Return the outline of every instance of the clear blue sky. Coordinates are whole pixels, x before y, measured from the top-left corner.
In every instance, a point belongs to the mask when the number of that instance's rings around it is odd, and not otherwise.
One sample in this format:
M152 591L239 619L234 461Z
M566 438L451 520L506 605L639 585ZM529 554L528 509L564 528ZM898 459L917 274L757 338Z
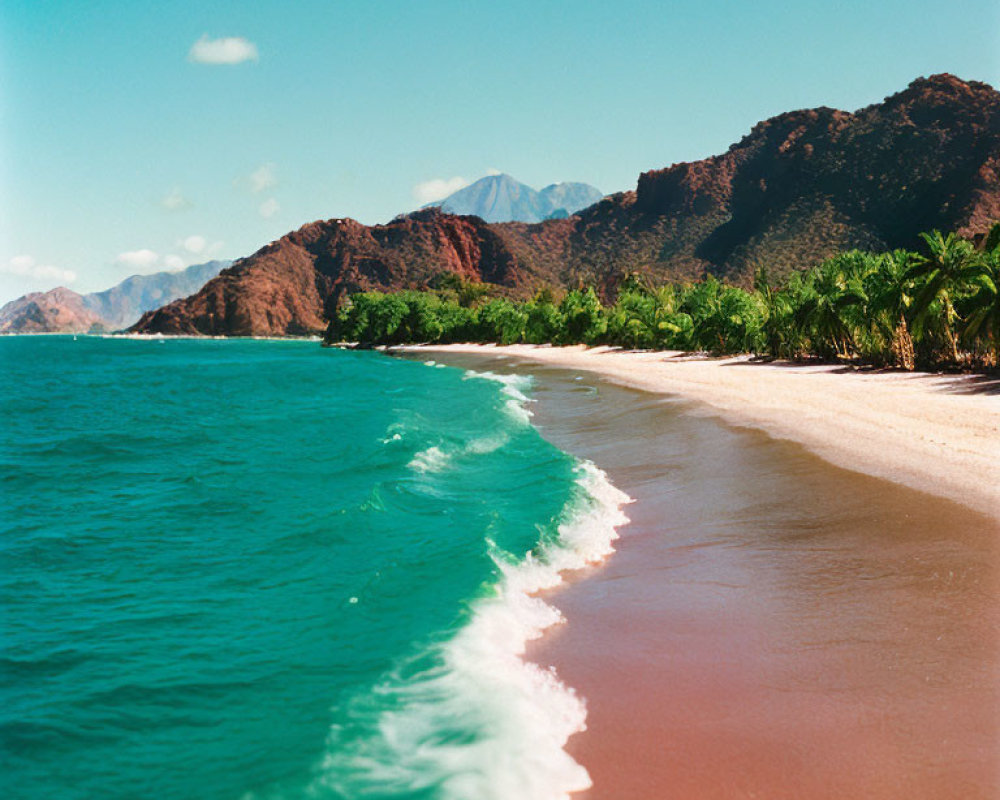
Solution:
M854 110L904 88L914 77L945 71L1000 86L1000 4L995 0L847 0L843 2L722 2L707 0L590 2L498 1L211 2L207 0L148 3L101 0L5 0L0 6L0 301L62 283L82 292L105 289L126 276L222 257L240 257L310 220L346 215L374 224L419 206L432 180L475 179L497 168L537 188L562 180L586 181L607 192L633 188L639 172L721 152L760 119L795 108L825 105Z

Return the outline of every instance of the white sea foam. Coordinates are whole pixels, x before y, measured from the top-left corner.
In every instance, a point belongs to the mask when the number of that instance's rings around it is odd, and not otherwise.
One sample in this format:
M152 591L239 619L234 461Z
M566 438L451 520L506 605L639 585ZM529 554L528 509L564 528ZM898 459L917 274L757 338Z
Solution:
M444 471L453 466L453 460L456 455L483 455L491 453L504 446L509 440L509 436L503 432L493 435L472 439L460 448L449 448L445 446L434 445L417 452L408 464L409 468L421 473L436 473ZM399 433L394 433L391 438L385 438L381 441L385 443L401 439Z
M527 643L563 619L559 611L535 595L562 582L561 572L601 561L612 551L617 527L628 521L621 509L631 499L611 485L602 471L587 462L578 468L580 490L567 509L556 541L517 561L498 552L493 555L502 575L493 594L474 603L468 623L451 639L441 645L434 666L421 671L418 665L404 666L408 676L392 675L376 689L374 705L354 710L354 717L368 715L375 734L345 749L339 728L331 732L329 750L313 788L318 795L329 789L345 797L366 796L376 790L384 795L434 789L433 796L453 800L563 800L591 785L587 771L563 750L570 735L585 730L586 703L554 673L522 659Z
M485 455L503 447L511 438L504 433L499 433L494 436L483 436L477 439L473 439L466 443L464 447L453 449L433 445L417 453L406 466L417 472L443 472L453 466L453 460L456 455ZM382 440L383 445L402 438L398 433L394 433L391 439L387 438Z
M528 402L532 402L526 393L530 390L533 380L531 376L518 374L501 374L488 371L479 372L472 370L465 371L464 380L479 379L496 381L502 384L502 392L508 399L506 405L508 411L516 420L528 425L533 414L527 407Z
M434 645L400 666L371 691L354 699L345 718L349 728L332 728L326 755L307 795L356 797L422 793L445 800L568 800L571 793L591 786L589 774L564 749L569 737L586 729L586 702L553 671L524 660L527 643L564 620L560 611L536 595L563 582L563 573L599 562L612 553L618 527L628 521L621 508L631 499L612 485L603 472L587 461L577 467L577 488L562 514L557 536L518 559L490 545L500 577L490 594L472 603L467 623L449 640ZM428 447L415 455L408 466L422 472L445 470L455 455L489 453L506 444L508 433L475 438L453 453L443 444ZM502 384L512 416L526 424L530 377L469 372L465 378L495 380ZM398 431L391 425L385 442Z
M446 468L451 460L451 455L440 448L436 446L432 446L418 452L408 464L408 467L418 472L424 473L431 472L440 472Z
M503 432L490 436L482 437L470 440L466 445L464 449L466 453L479 455L486 454L493 452L504 446L509 440L509 436Z

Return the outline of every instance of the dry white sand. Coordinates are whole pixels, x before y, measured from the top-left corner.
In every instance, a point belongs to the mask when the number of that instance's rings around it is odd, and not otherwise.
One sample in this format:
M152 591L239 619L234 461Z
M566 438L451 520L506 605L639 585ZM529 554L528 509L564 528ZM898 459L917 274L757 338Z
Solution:
M920 490L949 498L1000 519L1000 381L975 376L888 372L857 372L834 366L806 366L783 363L761 364L745 358L707 359L666 352L633 352L607 348L533 346L443 345L411 348L422 352L461 353L515 357L553 366L595 372L613 381L639 389L678 396L705 403L731 422L759 428L778 438L792 439L839 466L885 478Z

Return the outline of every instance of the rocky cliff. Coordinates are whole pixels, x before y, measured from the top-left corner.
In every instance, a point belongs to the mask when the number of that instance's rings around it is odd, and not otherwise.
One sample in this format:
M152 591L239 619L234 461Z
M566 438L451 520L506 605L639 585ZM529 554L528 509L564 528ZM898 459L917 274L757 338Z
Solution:
M421 287L441 271L499 284L515 295L526 295L542 284L569 285L588 280L610 294L623 275L638 269L657 281L694 279L707 273L746 283L756 266L764 263L776 274L808 267L841 249L915 247L921 231L937 228L980 236L1000 214L1000 93L986 84L940 75L914 81L905 91L853 113L824 108L789 112L760 123L723 155L642 174L634 191L615 194L569 218L535 224L486 222L429 210L369 228L349 219L311 223L239 262L195 295L144 316L135 329L147 332L261 335L319 333L327 316L348 293L359 289Z

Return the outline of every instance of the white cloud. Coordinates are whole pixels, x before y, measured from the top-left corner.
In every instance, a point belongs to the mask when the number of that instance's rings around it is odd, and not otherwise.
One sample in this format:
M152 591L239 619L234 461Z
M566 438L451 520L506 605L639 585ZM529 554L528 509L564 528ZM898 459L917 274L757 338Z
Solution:
M262 165L249 176L249 182L251 191L256 194L263 192L273 187L278 183L275 174L275 164L267 163Z
M231 65L258 60L258 52L255 44L242 37L227 37L211 39L205 33L191 48L188 55L188 60L195 63L214 65Z
M147 248L121 253L115 259L116 264L125 266L135 271L148 274L159 270L176 271L182 270L194 263L200 263L213 257L223 249L224 241L210 241L203 235L191 235L175 242L171 252L161 255Z
M413 195L415 199L424 204L440 200L470 184L464 177L456 176L451 178L436 178L420 183L413 187Z
M503 175L502 171L494 167L491 167L486 170L486 176L494 176Z
M160 205L165 209L169 211L178 211L189 208L193 205L183 194L179 187L174 187L160 200Z
M169 271L179 271L195 263L206 261L218 254L224 248L224 241L210 241L203 235L190 235L175 242L172 253L163 255L160 261L163 268Z
M61 283L74 283L77 279L77 274L73 271L49 265L39 265L31 255L21 255L10 259L6 264L0 264L0 272L39 280L51 280Z
M233 186L237 189L252 194L261 194L278 185L275 165L271 163L264 163L248 175L243 175L234 179Z
M270 198L262 203L259 208L259 214L265 218L270 218L280 210L280 206L275 198Z
M119 254L115 259L116 263L127 265L134 268L147 269L152 266L158 261L159 257L157 253L148 249L141 249L134 251L130 251Z
M185 250L193 254L198 254L204 251L207 245L205 237L198 235L192 235L183 240L182 244Z

